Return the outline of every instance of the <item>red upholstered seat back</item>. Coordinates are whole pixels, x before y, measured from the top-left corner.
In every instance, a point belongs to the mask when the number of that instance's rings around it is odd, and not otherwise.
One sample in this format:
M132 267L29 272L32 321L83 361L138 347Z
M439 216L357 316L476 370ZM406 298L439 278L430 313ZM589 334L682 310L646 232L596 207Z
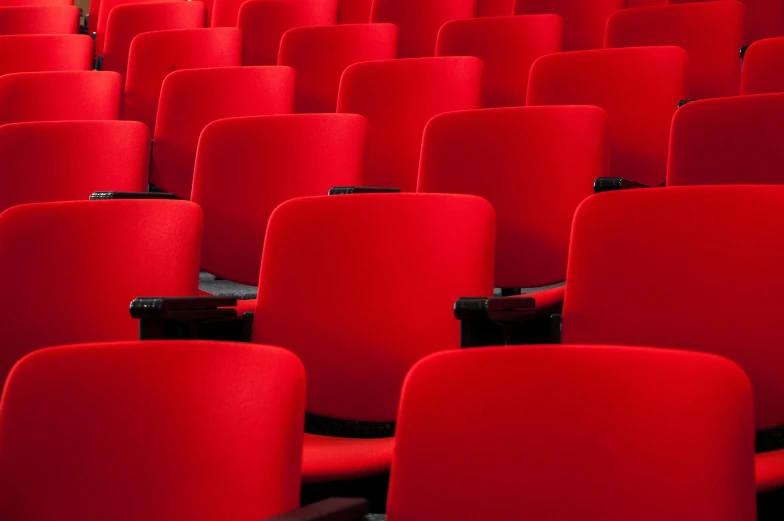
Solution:
M263 250L252 341L286 347L302 358L308 377L308 410L316 414L341 419L390 422L395 420L400 389L407 370L417 361L431 352L459 348L459 324L454 318L452 308L456 298L463 295L489 295L492 291L495 218L489 202L474 196L430 194L373 194L345 196L326 196L294 199L279 206L270 218Z
M609 116L610 155L611 159L610 174L651 185L661 184L665 180L669 135L672 117L680 100L687 99L687 56L685 51L676 47L642 47L636 48L608 49L555 54L544 56L535 62L532 68L527 100L529 105L571 105L575 104L596 105L606 110Z
M749 380L735 364L718 357L693 353L631 347L565 346L507 347L436 354L414 366L403 387L387 511L389 521L500 519L513 513L515 519L562 521L585 519L613 521L743 521L755 518L753 407Z
M202 265L205 270L222 278L252 285L258 284L262 248L270 214L284 201L298 197L326 194L332 186L360 185L369 124L361 116L350 114L306 114L223 119L207 125L199 141L193 185L192 200L200 205L205 213L205 221Z
M625 0L516 0L514 4L514 14L559 14L563 19L563 51L595 49L603 47L603 39L607 20L612 13L625 7Z
M339 0L339 24L362 24L369 23L370 19L372 0Z
M68 346L38 351L22 360L14 369L3 396L0 417L0 478L4 520L43 521L55 517L70 521L98 519L162 521L176 519L241 521L267 518L298 507L300 467L302 448L305 376L300 362L288 351L266 346L217 342L152 341Z
M784 92L784 37L763 40L755 42L749 46L744 56L741 84L741 94L755 94Z
M784 351L778 348L784 335L780 317L782 309L780 295L784 290L784 279L780 276L784 255L778 223L784 210L784 186L702 186L638 190L598 195L585 201L575 214L564 305L562 339L566 343L635 345L682 349L719 354L738 363L750 377L754 390L758 429L765 429L784 424L784 385L779 369L784 363ZM754 328L738 318L739 311L753 307Z
M101 55L103 52L108 21L110 15L114 8L123 5L139 5L149 3L162 3L183 0L100 0L100 8L98 14L98 18L95 33L95 40L96 54Z
M47 35L22 35L0 36L0 75L17 72L81 70L87 71L92 69L93 65L92 53L93 49L93 41L89 36L72 34L51 34Z
M41 34L74 34L78 33L80 12L77 7L69 5L47 5L45 6L0 7L0 35Z

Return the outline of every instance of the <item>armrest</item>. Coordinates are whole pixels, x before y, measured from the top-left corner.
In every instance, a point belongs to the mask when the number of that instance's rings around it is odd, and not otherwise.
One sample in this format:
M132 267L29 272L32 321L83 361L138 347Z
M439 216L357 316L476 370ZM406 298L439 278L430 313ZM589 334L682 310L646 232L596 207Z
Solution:
M749 47L749 45L745 45L740 48L740 57L742 61L745 57L745 55Z
M680 100L678 103L677 107L678 109L691 102L696 100Z
M598 177L594 183L594 193L597 194L602 192L628 189L651 188L650 186L623 178L617 177L618 178L610 177Z
M354 186L337 186L329 189L328 195L346 195L355 194L378 193L398 193L402 190L398 188L378 187Z
M460 338L462 348L529 343L528 339L533 335L532 328L536 320L542 316L537 311L535 298L525 295L508 297L462 297L457 300L454 306L454 317L460 321Z
M365 515L369 513L369 504L367 500L356 498L330 498L297 509L283 514L266 519L265 521L359 521L363 519Z
M153 200L166 199L179 199L175 194L166 192L95 192L90 195L89 200L103 200L126 199L149 199Z
M131 317L140 320L140 340L184 339L205 340L250 341L253 313L246 313L242 316L238 315L237 310L232 307L237 305L237 299L229 297L199 296L201 297L142 297L134 299L130 305Z

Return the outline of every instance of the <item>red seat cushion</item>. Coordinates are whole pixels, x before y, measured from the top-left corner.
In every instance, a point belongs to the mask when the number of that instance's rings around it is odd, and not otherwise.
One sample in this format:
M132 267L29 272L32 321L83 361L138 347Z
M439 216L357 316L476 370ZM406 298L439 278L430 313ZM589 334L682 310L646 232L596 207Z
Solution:
M302 474L302 480L306 483L355 479L380 474L389 470L394 446L394 438L363 439L334 437L306 434L303 451Z
M755 474L757 489L758 492L765 492L784 487L784 450L776 450L774 451L757 454L755 457Z

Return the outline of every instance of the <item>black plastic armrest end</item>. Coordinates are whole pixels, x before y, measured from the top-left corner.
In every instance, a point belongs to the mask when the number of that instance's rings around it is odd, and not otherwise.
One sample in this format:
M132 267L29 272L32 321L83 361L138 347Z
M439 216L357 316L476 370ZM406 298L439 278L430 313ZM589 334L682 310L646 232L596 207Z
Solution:
M749 45L743 45L740 49L740 57L742 61L745 57L745 55L749 47Z
M598 194L603 192L630 189L650 188L650 186L623 178L617 177L598 177L594 183L594 193Z
M165 199L179 199L175 194L166 192L95 192L90 195L89 200L104 200L127 199L148 199L152 200Z
M356 498L330 498L297 509L280 515L269 518L262 521L361 521L365 515L369 513L369 504L367 500Z
M236 317L237 313L231 306L237 306L237 298L216 296L197 296L193 297L140 297L133 300L130 305L131 317L137 319L164 319L187 320L198 320L212 318Z
M328 195L347 195L356 194L379 193L398 193L402 190L398 188L382 187L354 186L335 186L329 190Z

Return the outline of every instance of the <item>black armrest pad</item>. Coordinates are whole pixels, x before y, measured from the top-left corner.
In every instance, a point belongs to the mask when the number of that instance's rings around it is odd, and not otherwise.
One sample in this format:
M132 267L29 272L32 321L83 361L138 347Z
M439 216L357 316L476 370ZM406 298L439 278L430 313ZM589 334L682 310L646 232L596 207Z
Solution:
M268 518L263 521L359 521L363 519L365 515L369 513L369 505L368 501L364 499L346 498L329 498L274 517Z
M175 194L166 192L95 192L89 196L89 200L102 200L125 199L149 199L153 200L164 199L179 199Z
M457 300L454 306L454 315L459 320L488 320L496 322L506 322L529 321L536 316L536 302L535 298L525 295L508 297L462 297Z
M740 48L740 58L743 59L745 58L746 51L748 50L749 46L750 45L745 45Z
M355 194L378 193L398 193L402 190L398 188L378 187L354 186L337 186L329 189L328 195L346 195Z
M196 297L140 297L133 300L130 306L131 317L138 319L157 319L198 320L209 318L217 318L236 317L238 312L230 306L237 306L237 299L232 297L208 296L198 296Z
M618 177L619 178L607 177L598 177L594 183L594 193L598 194L602 192L628 189L651 188L650 186L644 184Z

